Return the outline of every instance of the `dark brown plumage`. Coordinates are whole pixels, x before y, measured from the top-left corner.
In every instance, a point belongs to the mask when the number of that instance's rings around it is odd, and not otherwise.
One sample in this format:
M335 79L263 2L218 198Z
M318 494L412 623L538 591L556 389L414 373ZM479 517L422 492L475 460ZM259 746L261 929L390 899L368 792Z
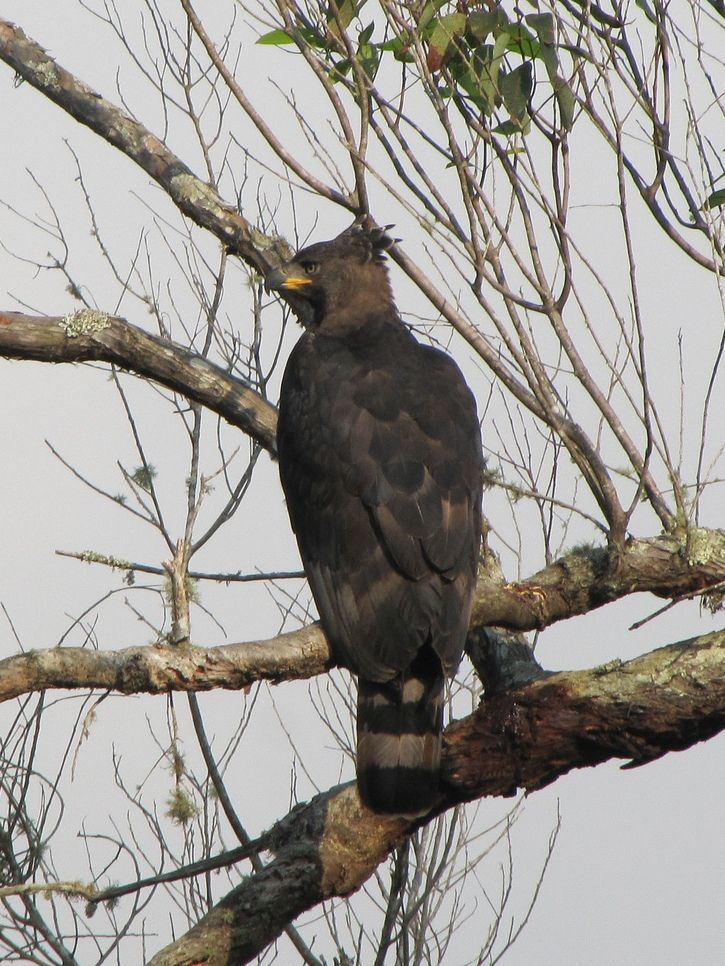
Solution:
M358 675L357 774L361 799L376 812L409 815L425 814L438 798L444 681L459 663L469 622L480 536L482 455L475 401L455 363L441 351L418 343L402 322L394 304L382 253L394 243L381 229L367 229L358 221L334 240L310 246L267 277L267 286L283 293L299 313L307 329L289 356L280 394L278 437L280 473L292 525L325 632L339 661Z

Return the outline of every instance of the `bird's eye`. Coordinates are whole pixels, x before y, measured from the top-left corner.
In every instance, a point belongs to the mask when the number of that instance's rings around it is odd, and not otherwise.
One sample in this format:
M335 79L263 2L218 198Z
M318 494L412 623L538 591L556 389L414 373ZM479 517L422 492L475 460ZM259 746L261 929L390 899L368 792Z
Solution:
M306 262L303 266L305 273L309 276L316 275L319 271L319 263L315 262Z

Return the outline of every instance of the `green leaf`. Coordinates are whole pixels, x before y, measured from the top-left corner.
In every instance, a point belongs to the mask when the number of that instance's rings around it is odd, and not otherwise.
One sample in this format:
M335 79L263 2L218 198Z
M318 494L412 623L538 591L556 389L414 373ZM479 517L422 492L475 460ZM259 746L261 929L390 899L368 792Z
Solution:
M339 83L351 70L352 64L350 58L345 58L338 61L329 71L329 76L333 84Z
M497 74L503 57L508 47L510 39L510 34L506 31L501 31L496 38L493 50L493 56L494 68Z
M427 61L430 71L437 71L443 66L446 56L450 56L456 40L465 32L467 19L464 13L455 13L444 16L435 22L429 41L429 47Z
M497 77L497 67L494 63L494 47L489 44L482 44L475 49L465 72L459 80L460 85L483 112L490 116L493 112L498 94Z
M540 57L546 68L550 81L554 84L559 75L558 73L559 63L556 48L542 43L540 46Z
M478 109L483 114L490 117L493 113L494 107L494 100L489 98L488 94L484 85L475 77L469 76L461 80L460 86L465 92L468 98Z
M499 8L492 11L478 11L470 14L468 18L468 29L471 34L476 40L481 41L485 40L489 34L496 35L510 23L504 11Z
M514 134L521 134L521 127L514 121L503 121L498 126L493 129L492 134L504 134L508 137Z
M504 104L512 119L521 120L527 113L527 109L533 86L531 64L527 62L521 65L509 73L501 73L500 82L500 89Z
M295 40L288 32L282 29L275 29L260 37L256 42L257 45L264 45L281 46L294 44ZM322 39L319 34L309 28L299 27L299 34L309 46L318 49L324 46Z
M540 56L541 44L522 24L511 24L507 31L511 37L508 46L508 50L527 58L536 58Z
M576 106L576 98L569 84L561 78L557 77L554 87L560 113L562 126L568 131L572 130L574 119L574 113Z
M530 120L527 114L525 123L521 123L511 120L506 120L493 129L491 133L509 136L527 133L530 127Z
M473 51L467 76L461 79L461 84L486 114L491 115L499 97L499 77L503 56L505 52L509 35L505 32L501 32L498 36L494 45L486 44L480 45ZM484 99L479 103L476 97Z
M559 62L557 50L555 43L556 38L554 21L551 14L534 14L526 16L525 21L535 30L540 42L539 58L544 62L558 104L562 126L567 130L571 130L573 124L576 99L568 82L562 78L559 72Z
M274 29L260 37L256 42L257 45L266 45L279 46L293 44L294 40L285 30L279 29Z
M418 21L418 28L422 33L425 29L437 14L441 7L443 7L447 0L430 0L425 6Z
M528 15L524 18L527 24L533 28L542 44L553 46L556 41L555 24L553 16L547 12L542 14L534 14Z
M394 38L377 45L377 49L381 52L392 52L396 60L411 63L414 59L410 52L410 44L400 38Z
M380 55L376 45L367 43L361 45L358 49L358 59L364 71L370 79L374 79L379 65Z
M708 210L719 207L725 206L725 189L718 189L707 198L703 206L703 209Z
M374 30L374 22L371 22L368 26L361 31L358 38L358 43L361 48L364 45L368 44Z
M334 0L330 0L330 8L326 20L329 32L340 40L342 31L346 29L352 21L359 13L367 0L340 0L336 4ZM333 2L338 11L336 17L333 7Z

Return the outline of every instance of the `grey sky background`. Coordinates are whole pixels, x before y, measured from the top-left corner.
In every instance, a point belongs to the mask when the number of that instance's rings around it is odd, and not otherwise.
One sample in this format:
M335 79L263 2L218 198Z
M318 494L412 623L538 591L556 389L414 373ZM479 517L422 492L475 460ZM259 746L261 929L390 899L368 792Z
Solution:
M503 961L511 966L635 966L718 966L725 963L725 937L722 922L725 870L722 806L725 789L725 738L720 738L630 772L611 764L571 774L526 800L511 833L514 886L510 911L520 920L531 898L559 812L562 828L530 922ZM116 593L93 621L93 636L103 650L150 641L150 630L132 615L124 600L143 607L144 591L127 592L119 575L60 557L53 551L90 549L157 564L169 554L150 530L90 492L51 454L45 440L82 473L114 493L122 487L116 460L131 468L138 463L121 404L105 371L0 361L0 446L4 468L0 490L0 597L25 648L52 647L92 602L112 590ZM59 272L38 274L28 261L59 247L41 231L49 212L38 184L55 206L71 246L74 276L90 286L99 308L145 324L138 305L116 305L116 289L89 238L90 227L69 147L80 157L99 223L117 252L132 252L145 222L149 228L161 286L179 274L148 206L180 225L167 200L127 161L24 84L15 90L9 69L0 69L0 118L8 136L0 157L0 284L1 307L59 314L77 309ZM56 863L61 879L89 877L77 831L100 831L113 821L123 826L127 805L114 785L112 754L119 756L129 787L143 783L155 754L148 730L162 736L167 716L164 700L110 696L98 709L87 739L78 744L75 777L65 788L66 806ZM261 690L248 734L226 778L253 835L286 812L290 802L289 732L320 788L354 774L321 724L304 683ZM650 334L650 371L660 404L674 425L679 407L676 340L681 330L691 392L701 400L712 355L722 333L721 301L711 281L673 252L650 222L635 223L651 254L637 266ZM540 636L536 654L547 669L586 667L637 654L720 625L694 603L684 603L633 632L628 627L662 605L652 597L639 596L552 628ZM67 67L116 103L115 76L123 55L107 30L75 1L0 0L0 14L18 23ZM215 570L292 569L299 565L274 467L263 454L241 514L195 563ZM123 381L156 466L171 520L183 520L187 447L178 420L157 393L127 377ZM255 585L230 589L203 588L204 602L219 616L226 634L202 613L195 617L194 640L201 645L274 636L282 624L278 600ZM485 891L494 903L508 856L503 842L479 868L482 891L471 894L470 914L446 962L461 964L480 946L490 920ZM278 110L279 98L265 78L300 89L292 58L252 46L245 40L243 73L261 109ZM201 697L209 728L222 738L251 699L240 695L213 693ZM299 230L326 239L345 225L339 213L297 194ZM524 573L542 564L525 531L514 539L504 498L491 494L484 509L507 539L523 541ZM225 308L242 333L248 331L250 303L243 272L235 269L228 278ZM122 89L143 123L161 134L159 105L143 103L127 64L120 72ZM616 270L623 253L588 207L580 213L599 234L599 268ZM60 728L42 734L43 754L51 767L65 716L78 714L80 700L72 697L49 712ZM480 401L487 397L490 378L455 341L453 346ZM478 830L496 824L514 803L483 801L470 808ZM197 152L172 124L168 142L198 175L203 175ZM722 525L722 485L705 500L706 525ZM722 386L715 396L711 452L722 446ZM151 905L147 927L166 937L168 907ZM584 205L596 186L599 158L590 157L590 177L575 185ZM279 192L278 228L291 238L295 227L284 192ZM170 787L157 772L144 787L161 809ZM0 658L18 650L9 623L0 616ZM229 5L212 1L203 12L211 29L225 22ZM391 272L402 310L418 311L399 272ZM314 784L298 765L295 791L302 800L314 793ZM173 701L193 757L185 702ZM691 460L700 426L687 423L686 450ZM89 622L71 629L65 643L82 644ZM290 947L282 945L279 962L297 962ZM214 464L212 431L205 451L209 467ZM274 309L265 315L265 325L280 326ZM8 203L30 219L29 225L8 210ZM242 141L251 134L241 125L234 133ZM325 924L316 930L324 947ZM327 684L313 683L313 697Z

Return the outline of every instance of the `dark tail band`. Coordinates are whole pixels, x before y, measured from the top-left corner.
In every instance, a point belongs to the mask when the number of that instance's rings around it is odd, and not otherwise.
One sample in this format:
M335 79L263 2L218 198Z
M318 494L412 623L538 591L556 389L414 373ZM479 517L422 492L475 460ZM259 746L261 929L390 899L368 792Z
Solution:
M377 813L415 817L425 814L432 808L439 796L440 765L444 678L438 657L431 653L418 657L411 667L389 682L378 683L360 679L358 685L357 742L357 778L360 797L367 806Z

